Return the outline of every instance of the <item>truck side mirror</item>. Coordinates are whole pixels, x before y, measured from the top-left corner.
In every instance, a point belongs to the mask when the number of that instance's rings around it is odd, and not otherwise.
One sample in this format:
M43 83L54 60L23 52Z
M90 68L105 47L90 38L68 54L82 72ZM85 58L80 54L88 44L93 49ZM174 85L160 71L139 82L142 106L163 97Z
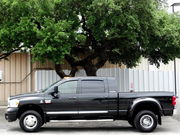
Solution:
M54 89L54 93L58 93L59 91L58 90L58 86L55 86Z
M51 94L54 98L58 98L59 97L58 94L59 90L58 92L58 86L55 86L53 92L50 93L50 96Z

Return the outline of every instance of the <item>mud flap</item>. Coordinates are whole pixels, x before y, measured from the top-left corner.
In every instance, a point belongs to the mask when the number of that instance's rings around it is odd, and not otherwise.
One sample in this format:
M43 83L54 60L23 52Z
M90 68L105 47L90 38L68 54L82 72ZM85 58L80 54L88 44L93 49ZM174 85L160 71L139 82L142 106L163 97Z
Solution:
M162 125L162 122L161 115L158 115L158 124L161 125Z

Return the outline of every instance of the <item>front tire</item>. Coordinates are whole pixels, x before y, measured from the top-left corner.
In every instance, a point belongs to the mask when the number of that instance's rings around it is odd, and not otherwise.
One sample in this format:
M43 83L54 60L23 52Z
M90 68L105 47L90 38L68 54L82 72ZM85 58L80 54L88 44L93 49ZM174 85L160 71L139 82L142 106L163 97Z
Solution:
M144 111L140 111L135 117L134 122L135 127L142 132L152 132L157 126L157 118L155 114L151 111L147 110L142 110Z
M22 130L24 130L26 132L35 132L39 130L43 124L41 115L37 112L35 111L27 111L25 112L21 115L19 120L19 124Z

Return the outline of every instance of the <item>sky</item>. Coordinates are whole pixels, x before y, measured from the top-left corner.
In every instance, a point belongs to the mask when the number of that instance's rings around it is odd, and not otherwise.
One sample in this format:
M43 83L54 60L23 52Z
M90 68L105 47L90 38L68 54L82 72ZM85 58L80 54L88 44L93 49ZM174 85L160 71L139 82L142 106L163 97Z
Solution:
M170 6L174 3L180 3L180 0L167 0L168 6L168 12L172 13L172 6ZM180 6L178 6L174 8L175 12L178 11L180 11Z

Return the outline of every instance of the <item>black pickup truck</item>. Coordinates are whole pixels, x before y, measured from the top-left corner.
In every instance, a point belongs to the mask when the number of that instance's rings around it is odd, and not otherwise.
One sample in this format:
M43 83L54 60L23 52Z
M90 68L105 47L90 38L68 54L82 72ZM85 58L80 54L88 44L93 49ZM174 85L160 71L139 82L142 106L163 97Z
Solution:
M172 116L173 114L174 107L176 103L176 98L172 92L132 92L122 93L118 91L116 80L114 78L106 77L79 77L77 78L72 78L64 79L55 83L47 88L39 92L28 94L13 96L8 99L8 107L6 112L5 117L9 122L19 119L20 126L23 130L27 132L31 132L38 131L42 125L53 120L98 120L102 119L109 120L126 120L134 127L143 132L151 132L157 127L157 123L161 125L161 116Z

